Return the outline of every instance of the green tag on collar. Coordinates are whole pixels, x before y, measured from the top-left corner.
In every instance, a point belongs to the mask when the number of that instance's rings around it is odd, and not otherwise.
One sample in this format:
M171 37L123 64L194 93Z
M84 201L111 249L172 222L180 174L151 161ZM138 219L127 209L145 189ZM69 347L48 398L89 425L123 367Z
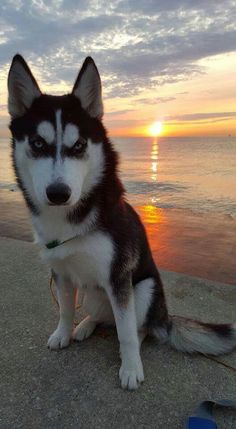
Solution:
M55 241L52 241L46 244L46 248L51 249L56 247L60 245L61 243L57 240L53 240Z

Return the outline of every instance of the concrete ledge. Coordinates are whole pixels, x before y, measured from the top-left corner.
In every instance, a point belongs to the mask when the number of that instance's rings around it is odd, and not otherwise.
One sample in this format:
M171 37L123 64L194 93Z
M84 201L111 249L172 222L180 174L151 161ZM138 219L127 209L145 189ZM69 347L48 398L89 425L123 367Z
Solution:
M72 344L68 349L57 352L48 351L46 345L47 339L56 326L57 318L57 310L52 301L48 286L48 273L37 257L37 248L30 243L11 239L0 238L0 245L0 298L1 320L0 328L1 348L0 429L32 428L36 429L101 428L148 428L183 429L187 416L191 414L196 403L207 398L221 398L235 399L236 383L235 373L201 356L190 356L179 353L151 339L144 342L142 350L142 356L146 378L144 383L137 392L122 391L118 379L119 361L118 342L114 331L98 329L91 338L80 344ZM192 316L204 321L221 322L235 321L236 287L168 272L162 272L170 313ZM216 412L220 429L236 429L236 412L232 410ZM236 353L221 359L236 366Z

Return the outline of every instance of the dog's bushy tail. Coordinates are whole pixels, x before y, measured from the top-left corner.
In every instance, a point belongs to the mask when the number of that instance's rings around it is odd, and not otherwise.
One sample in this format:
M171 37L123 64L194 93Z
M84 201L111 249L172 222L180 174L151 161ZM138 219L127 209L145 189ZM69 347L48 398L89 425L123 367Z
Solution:
M219 355L228 353L236 348L236 324L216 324L204 323L190 319L178 316L170 316L170 324L168 338L170 344L178 350L185 352L192 353L197 352L212 355Z

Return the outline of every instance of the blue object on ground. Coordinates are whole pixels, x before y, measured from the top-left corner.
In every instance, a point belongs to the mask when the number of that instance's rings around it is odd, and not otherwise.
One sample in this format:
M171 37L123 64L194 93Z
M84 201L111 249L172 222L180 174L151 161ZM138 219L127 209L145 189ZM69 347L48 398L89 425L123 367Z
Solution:
M236 406L236 401L226 400L220 400L218 401L203 401L197 408L195 412L195 416L193 416L189 417L187 422L186 429L217 429L217 425L215 421L212 417L212 410L214 405L217 405L225 407L229 407Z
M195 416L193 416L189 418L187 424L186 429L217 429L217 425L216 425L215 421L199 417Z

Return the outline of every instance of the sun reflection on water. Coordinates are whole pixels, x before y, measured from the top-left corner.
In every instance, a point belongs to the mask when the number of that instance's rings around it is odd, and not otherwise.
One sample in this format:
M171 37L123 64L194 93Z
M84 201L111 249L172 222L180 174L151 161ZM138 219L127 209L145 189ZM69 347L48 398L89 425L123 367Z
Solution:
M156 226L164 221L164 213L163 209L150 205L146 205L139 208L139 212L141 216L143 221L144 221L145 225L155 224Z
M171 247L166 246L165 240L166 238L168 227L165 210L154 206L150 204L148 205L136 207L137 210L145 226L145 228L148 238L153 254L155 260L159 262L161 257L162 262L164 266L165 260L171 260L168 257L169 250Z
M151 166L151 177L152 181L157 181L158 162L158 156L159 150L157 138L155 138L154 140L153 138L151 153L151 161L152 159Z

